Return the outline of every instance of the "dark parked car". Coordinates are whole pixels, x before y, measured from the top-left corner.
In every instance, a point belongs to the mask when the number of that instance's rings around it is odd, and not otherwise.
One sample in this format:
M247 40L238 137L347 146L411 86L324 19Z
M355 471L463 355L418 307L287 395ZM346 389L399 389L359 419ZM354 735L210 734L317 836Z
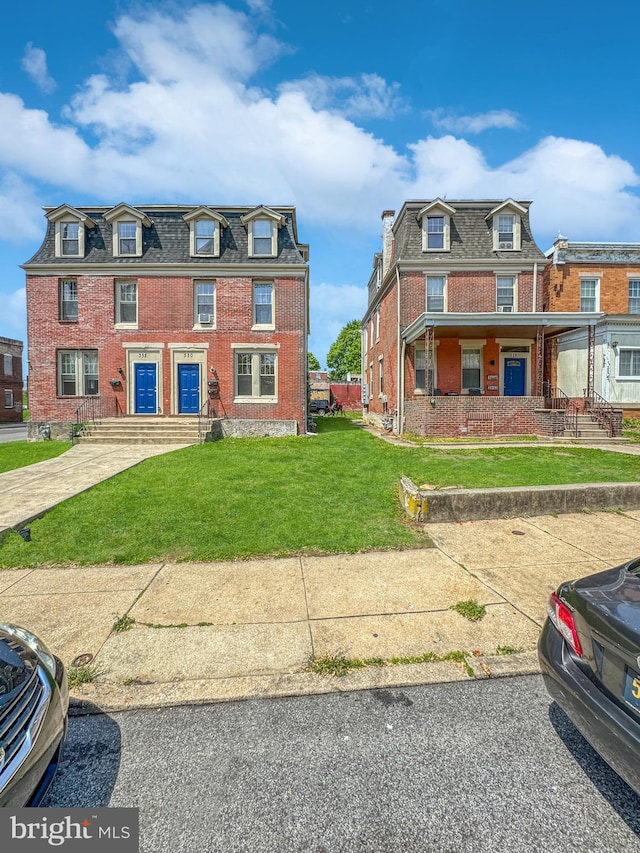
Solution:
M67 730L69 695L66 675L61 661L49 652L45 645L32 633L14 625L0 624L0 806L22 807L39 805L54 776L61 754Z
M615 568L606 570L583 579L562 584L550 598L547 618L538 645L538 656L548 691L598 753L640 795L640 557Z

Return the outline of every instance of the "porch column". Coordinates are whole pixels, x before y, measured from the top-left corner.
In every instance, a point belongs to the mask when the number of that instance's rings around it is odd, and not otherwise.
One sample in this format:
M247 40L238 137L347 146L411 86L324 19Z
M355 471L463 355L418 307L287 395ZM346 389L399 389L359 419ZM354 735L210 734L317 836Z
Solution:
M544 366L544 348L545 344L544 327L540 325L537 329L536 346L536 362L535 383L534 396L541 396L543 392Z
M587 366L587 386L585 396L590 399L593 395L594 387L594 367L595 345L595 328L591 323L588 327Z
M425 328L425 392L429 397L433 396L434 388L434 350L434 327L428 324Z

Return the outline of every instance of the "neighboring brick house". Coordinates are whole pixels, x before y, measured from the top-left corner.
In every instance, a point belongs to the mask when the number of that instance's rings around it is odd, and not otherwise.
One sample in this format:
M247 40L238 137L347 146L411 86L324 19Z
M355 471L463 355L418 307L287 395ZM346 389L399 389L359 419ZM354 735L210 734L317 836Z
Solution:
M21 341L0 336L0 389L2 395L0 399L0 423L8 423L23 422L23 370L22 365L23 345Z
M547 254L550 262L544 272L544 309L550 311L599 312L597 324L562 333L549 344L549 381L571 397L600 397L608 403L624 410L625 415L637 417L640 412L640 244L570 242L560 234Z
M543 311L543 271L548 261L533 239L529 219L530 201L500 200L450 200L406 201L396 219L392 210L383 212L383 250L374 256L374 269L368 287L368 308L363 320L363 401L369 422L393 426L394 431L441 436L512 434L555 435L563 431L563 415L545 402L545 339L568 329L581 328L598 321L598 311L580 313L576 307L551 315Z
M48 424L54 437L66 435L89 407L103 418L119 416L181 416L195 418L203 411L222 421L229 434L294 434L306 430L308 305L308 246L298 242L295 208L158 205L131 206L123 203L114 207L44 208L48 226L43 245L26 264L30 391L30 437L35 439Z

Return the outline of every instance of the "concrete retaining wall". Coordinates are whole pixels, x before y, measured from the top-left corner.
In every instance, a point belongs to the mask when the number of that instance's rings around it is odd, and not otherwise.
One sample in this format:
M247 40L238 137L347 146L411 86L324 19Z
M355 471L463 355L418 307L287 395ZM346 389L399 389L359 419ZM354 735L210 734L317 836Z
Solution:
M221 419L213 421L209 436L210 440L217 440L228 437L273 437L294 436L298 434L297 422L293 420Z
M411 480L403 476L400 486L400 496L406 513L420 522L451 522L575 512L640 508L640 483L608 483L485 489L453 489L420 491Z

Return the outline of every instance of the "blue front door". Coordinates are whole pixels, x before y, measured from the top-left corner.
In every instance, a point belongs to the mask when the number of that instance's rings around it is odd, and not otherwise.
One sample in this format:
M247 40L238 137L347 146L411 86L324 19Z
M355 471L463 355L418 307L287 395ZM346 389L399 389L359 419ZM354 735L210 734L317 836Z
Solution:
M199 392L200 384L200 368L198 364L178 364L178 378L179 414L187 414L198 413L200 408L200 396Z
M157 414L157 365L154 363L135 363L135 414Z
M522 358L506 358L504 365L504 396L524 396L525 392L525 371L526 359Z

